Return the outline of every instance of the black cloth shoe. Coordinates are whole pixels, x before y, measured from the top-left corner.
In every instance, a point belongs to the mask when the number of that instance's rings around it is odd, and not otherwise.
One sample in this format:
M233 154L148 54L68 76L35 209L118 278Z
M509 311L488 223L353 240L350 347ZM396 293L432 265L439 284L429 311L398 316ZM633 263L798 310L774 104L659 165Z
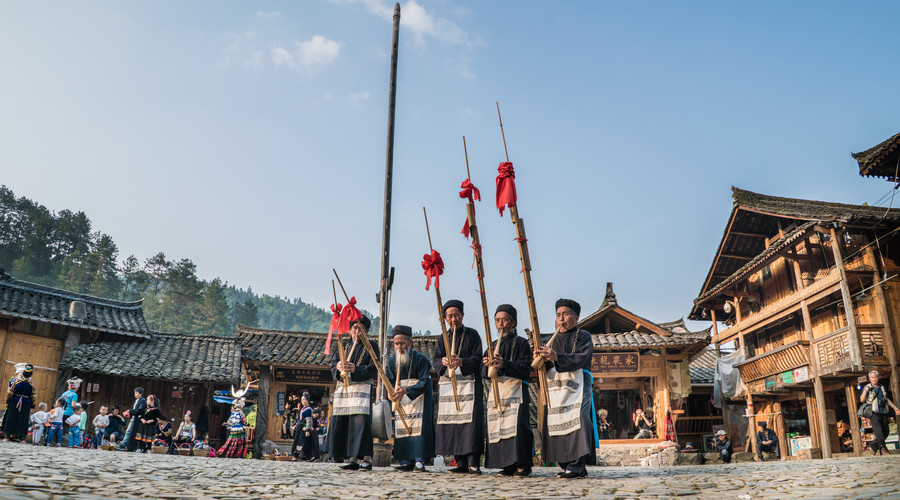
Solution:
M344 465L340 466L340 469L347 470L356 470L360 469L360 465L358 463L352 462Z
M462 474L469 473L469 468L466 466L459 466L452 469L450 469L447 471L451 473Z
M423 463L419 462L417 462L414 467L414 472L421 473L426 473L428 472Z
M395 470L401 472L410 472L414 470L415 466L412 464L407 464L405 465L401 465L394 467Z
M565 479L571 479L585 477L587 472L583 469L581 471L577 471L567 470L558 477Z
M477 468L470 468L468 471L469 474L478 475L482 475L482 472L480 468L476 467Z
M512 466L501 469L497 475L510 477L515 475L516 471L516 467L515 466Z
M515 471L514 476L522 478L531 476L532 470L529 466L529 468L519 469Z
M362 470L371 471L373 468L372 464L367 462L365 462L359 466L359 469Z

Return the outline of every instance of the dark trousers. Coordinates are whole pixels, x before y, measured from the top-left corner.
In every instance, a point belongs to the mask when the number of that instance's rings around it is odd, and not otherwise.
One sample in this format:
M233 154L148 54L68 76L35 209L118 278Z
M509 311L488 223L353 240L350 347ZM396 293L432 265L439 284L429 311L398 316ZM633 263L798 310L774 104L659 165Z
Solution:
M480 468L480 461L481 456L473 454L468 454L464 455L454 455L458 467L463 467Z
M579 472L583 471L588 457L588 455L585 455L572 462L559 462L558 465L564 470L575 472Z
M760 459L764 458L763 457L763 452L775 453L776 458L780 458L780 449L777 442L772 442L774 443L768 445L764 445L760 443L758 445L758 454Z
M731 459L732 455L731 450L727 449L720 450L720 454L723 460L723 462L727 464L731 462Z
M889 426L889 414L874 413L871 419L874 434L874 438L870 443L869 447L875 452L877 452L883 448L885 448L885 440Z

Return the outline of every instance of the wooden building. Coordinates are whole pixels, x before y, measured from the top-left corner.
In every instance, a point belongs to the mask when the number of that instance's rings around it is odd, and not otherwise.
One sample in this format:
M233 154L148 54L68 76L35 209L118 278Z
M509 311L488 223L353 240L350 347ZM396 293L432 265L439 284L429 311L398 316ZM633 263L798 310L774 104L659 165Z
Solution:
M89 419L93 418L100 406L119 404L123 410L131 407L134 401L134 389L139 386L145 389L144 396L152 394L159 398L161 411L177 428L186 411L190 410L196 423L203 407L208 408L210 441L214 444L223 443L225 436L221 423L227 419L230 409L228 405L214 402L213 395L216 390L227 390L241 383L240 343L235 339L211 336L152 333L149 339L120 337L105 339L89 344L82 344L69 351L60 362L59 369L70 371L85 380L78 394L81 400L94 401L89 408Z
M52 407L53 401L65 391L65 382L72 373L59 368L60 359L78 345L113 339L141 340L150 338L150 330L143 316L141 302L125 302L108 300L14 279L6 273L0 273L0 357L3 361L0 374L3 380L8 380L13 376L15 363L26 362L34 364L33 382L36 388L36 402L46 402ZM0 405L5 408L5 401L0 401Z
M737 366L747 390L741 397L746 403L749 431L755 435L756 421L765 420L778 432L782 456L790 456L793 449L807 447L827 458L840 449L839 430L850 425L855 455L862 449L857 406L859 394L856 387L870 369L888 373L893 401L900 405L897 363L898 329L900 325L900 210L776 197L733 188L734 205L711 266L689 318L713 321L713 341L717 347L733 347L743 350L746 359Z
M707 420L698 424L688 424L697 416L689 414L690 405L684 405L691 393L690 364L693 356L699 355L709 343L709 330L689 332L683 320L666 323L655 323L632 312L619 305L612 284L608 282L605 298L598 310L581 318L578 327L592 333L594 348L591 370L594 380L595 410L606 409L614 430L610 440L601 440L601 446L632 444L636 430L633 423L634 410L640 408L647 412L655 408L656 435L652 443L665 440L665 426L667 414L671 416L675 425L681 419L683 429L700 429L692 433L699 435L714 422L721 423L721 417L709 419L708 407L704 413ZM682 441L692 441L686 435Z

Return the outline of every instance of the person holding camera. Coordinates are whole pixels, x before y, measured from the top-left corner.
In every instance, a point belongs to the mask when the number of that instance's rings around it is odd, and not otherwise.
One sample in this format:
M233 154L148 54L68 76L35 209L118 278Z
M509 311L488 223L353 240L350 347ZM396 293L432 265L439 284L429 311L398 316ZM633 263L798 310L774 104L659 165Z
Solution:
M634 414L634 425L638 428L638 432L634 439L649 439L653 437L653 430L654 426L652 414L645 413L642 409L638 408Z
M886 450L885 441L889 424L889 412L888 407L893 408L895 415L900 416L900 411L888 397L884 386L879 384L880 373L877 371L872 371L868 373L869 382L863 390L860 396L860 402L871 405L872 411L872 416L871 420L875 437L870 444L870 448L876 453L880 454L882 449Z
M725 430L718 430L712 444L716 451L721 455L723 462L727 464L731 462L733 451L732 441L728 438Z

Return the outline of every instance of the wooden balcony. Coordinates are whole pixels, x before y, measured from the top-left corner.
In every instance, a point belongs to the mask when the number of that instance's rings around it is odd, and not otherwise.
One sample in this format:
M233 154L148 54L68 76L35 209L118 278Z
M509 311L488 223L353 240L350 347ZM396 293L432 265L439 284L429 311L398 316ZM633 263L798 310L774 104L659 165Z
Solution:
M810 361L809 352L809 341L801 340L783 346L769 352L752 357L736 365L739 370L742 379L746 382L760 379L800 367L809 365Z
M861 338L857 339L851 338L849 327L844 327L829 334L814 340L811 347L812 355L816 357L818 363L820 376L826 376L845 371L866 371L870 368L882 367L889 364L885 351L883 335L884 327L880 324L861 324L856 326ZM851 348L851 342L859 342L862 359L853 359Z

